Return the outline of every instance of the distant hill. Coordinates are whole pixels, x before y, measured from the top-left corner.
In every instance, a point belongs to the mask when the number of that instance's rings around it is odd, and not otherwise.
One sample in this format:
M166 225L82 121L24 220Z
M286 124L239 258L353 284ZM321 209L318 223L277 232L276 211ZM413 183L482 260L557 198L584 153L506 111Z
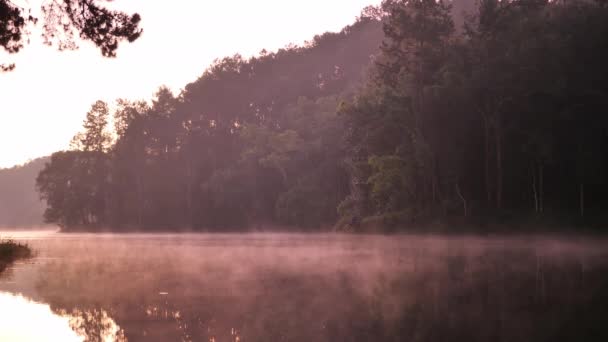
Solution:
M44 203L40 200L35 188L35 180L39 172L48 160L48 157L42 157L29 162L21 166L17 166L10 168L0 169L0 227L4 228L29 227L39 226L43 224L43 214L45 207Z

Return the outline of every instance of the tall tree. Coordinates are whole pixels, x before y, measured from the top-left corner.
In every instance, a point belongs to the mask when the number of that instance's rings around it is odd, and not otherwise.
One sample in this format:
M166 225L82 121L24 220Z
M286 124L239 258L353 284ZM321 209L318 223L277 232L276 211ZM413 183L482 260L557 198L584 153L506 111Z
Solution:
M92 106L89 112L87 112L86 117L83 123L84 132L79 133L75 135L71 142L72 148L85 152L95 152L99 154L106 152L110 146L111 142L111 137L108 131L108 120L110 114L108 105L102 101L97 101Z

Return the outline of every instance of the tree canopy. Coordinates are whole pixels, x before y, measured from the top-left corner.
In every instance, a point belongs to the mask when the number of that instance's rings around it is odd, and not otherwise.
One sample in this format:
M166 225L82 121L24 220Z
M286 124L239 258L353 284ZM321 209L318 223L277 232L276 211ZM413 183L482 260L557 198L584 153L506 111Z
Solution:
M367 8L356 22L338 33L326 33L305 44L246 59L238 55L218 60L178 95L162 87L150 102L119 100L112 115L103 103L95 103L73 150L55 154L37 179L38 189L48 204L46 219L67 229L164 229L229 230L283 228L303 230L330 228L364 231L375 227L397 230L439 221L473 224L543 220L573 224L598 224L606 222L608 142L607 100L608 86L608 8L600 1L481 0L477 7L466 1L385 0L380 8ZM115 138L111 144L105 134L109 114L114 116ZM468 16L458 12L470 8Z
M237 55L219 60L177 96L166 88L160 88L152 100L135 102L118 100L113 116L116 140L108 147L106 138L108 106L101 102L95 103L83 122L84 131L74 137L72 150L54 154L37 181L39 191L48 204L46 220L68 228L100 229L106 227L121 229L241 229L262 224L315 228L332 225L337 217L336 207L348 191L347 176L342 165L342 120L335 111L339 102L355 92L382 38L381 24L377 19L363 17L354 24L337 33L326 33L301 46L293 46L247 59Z
M57 0L44 2L41 9L43 16L43 34L44 42L49 45L54 45L60 50L77 48L75 36L87 41L91 41L100 49L103 56L114 57L120 41L134 42L141 34L142 30L139 25L141 19L138 13L132 15L106 8L97 0ZM0 45L7 53L17 53L23 47L24 41L29 34L28 26L36 23L40 20L33 16L31 8L25 8L9 0L0 0ZM15 64L1 64L0 68L5 71L15 68Z
M461 215L483 220L502 218L549 217L570 223L574 217L595 222L602 217L606 203L606 148L608 123L605 116L608 73L605 62L608 50L602 39L608 31L608 12L602 2L576 1L482 0L475 13L469 17L461 34L457 33L448 14L450 3L431 0L384 1L383 9L389 14L384 26L385 36L381 56L366 88L342 110L347 117L350 164L355 186L349 197L352 209L347 214L357 219L384 224L407 225L416 222ZM585 186L593 183L593 191Z

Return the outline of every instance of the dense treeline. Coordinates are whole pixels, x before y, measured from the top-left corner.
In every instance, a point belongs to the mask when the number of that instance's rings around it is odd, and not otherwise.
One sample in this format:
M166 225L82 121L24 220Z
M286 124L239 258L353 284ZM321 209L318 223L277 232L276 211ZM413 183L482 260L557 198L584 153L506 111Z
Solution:
M292 47L246 60L238 56L219 60L177 97L162 87L150 103L119 101L114 115L115 139L107 130L110 109L103 101L95 104L87 116L83 132L75 137L72 151L56 153L37 179L38 189L49 205L44 218L66 228L233 229L279 226L312 229L330 227L365 230L368 226L403 227L438 219L462 218L473 223L483 219L541 217L601 220L606 203L606 110L608 103L608 6L600 1L482 0L466 19L451 15L469 3L449 3L431 0L385 0L380 8L368 9L356 23L339 33L321 35L303 47Z
M296 226L310 228L333 225L337 218L336 207L348 193L348 177L343 166L342 121L336 112L340 99L352 97L382 39L382 24L376 19L365 14L353 25L338 33L326 33L301 47L291 46L274 53L263 52L257 57L246 60L239 56L225 58L216 62L196 81L186 86L178 97L162 87L150 103L119 100L114 112L103 102L94 103L84 122L84 131L73 139L73 150L56 153L37 179L38 189L49 205L44 219L69 229L111 227L115 229L238 229L254 225ZM115 140L107 128L114 121Z
M27 227L40 227L43 223L43 214L45 207L35 190L35 179L38 174L43 168L48 159L46 157L33 160L21 165L10 168L0 169L0 227L4 228Z
M589 217L594 220L600 219L606 206L606 183L608 79L608 8L604 2L568 0L564 1L521 0L511 1L481 0L476 14L467 19L461 35L457 35L446 3L429 0L404 1L388 0L382 5L387 17L382 53L366 87L353 102L342 108L348 119L349 164L351 168L353 190L341 209L355 221L377 222L386 225L460 215L501 219L533 216L559 218Z

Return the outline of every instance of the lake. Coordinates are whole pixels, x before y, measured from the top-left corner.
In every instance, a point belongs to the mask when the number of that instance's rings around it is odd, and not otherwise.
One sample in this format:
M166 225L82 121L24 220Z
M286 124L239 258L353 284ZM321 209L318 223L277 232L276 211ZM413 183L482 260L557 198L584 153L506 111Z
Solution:
M476 236L300 234L63 234L52 232L3 232L0 236L26 241L35 249L36 257L13 264L0 275L0 341L389 341L607 341L605 325L608 314L608 241L602 238L570 236Z

